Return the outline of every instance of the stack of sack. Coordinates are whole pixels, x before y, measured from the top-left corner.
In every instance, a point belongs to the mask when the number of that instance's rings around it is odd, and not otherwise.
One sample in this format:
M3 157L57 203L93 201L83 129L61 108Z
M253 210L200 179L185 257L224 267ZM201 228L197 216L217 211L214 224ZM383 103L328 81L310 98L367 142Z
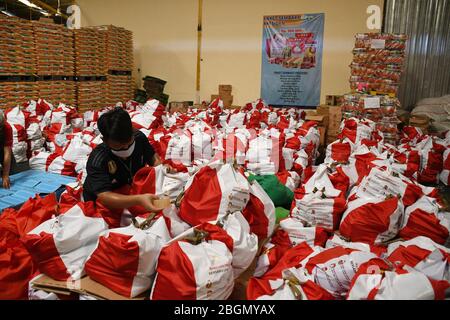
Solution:
M418 128L405 127L402 133L403 138L399 146L385 144L382 133L377 132L373 123L367 120L349 119L342 123L339 139L327 147L324 164L318 166L313 174L296 191L289 217L281 221L279 228L264 246L262 253L258 258L256 270L247 287L247 299L327 300L332 299L384 300L389 299L444 299L450 297L450 213L437 189L420 183L437 184L439 177L446 177L444 161L448 152L448 135L444 138L423 135Z
M109 210L100 203L83 202L81 188L67 188L58 204L54 195L32 198L18 210L6 209L0 217L0 287L13 288L0 292L0 299L61 299L65 297L27 289L31 280L46 275L56 280L75 280L87 276L126 298L144 297L152 299L229 299L237 280L256 262L254 273L247 286L247 299L343 300L347 299L444 299L450 295L450 214L435 185L439 180L448 184L450 133L441 138L422 134L418 128L404 127L400 146L387 144L373 122L354 118L343 121L339 139L327 147L325 163L316 165L319 136L316 123L302 120L305 114L294 109L273 109L260 100L248 104L239 111L227 111L220 100L213 101L207 110L190 109L184 114L166 112L158 101L150 100L145 105L129 102L121 106L130 113L134 126L144 133L165 165L143 168L135 176L131 187L116 191L125 194L151 194L170 199L172 205L155 214L138 206L123 210ZM34 117L46 136L45 149L33 155L29 163L37 169L85 177L85 164L91 151L102 142L96 123L100 115L111 108L84 113L82 120L72 108L61 105L56 109L42 101L29 104L27 110L13 110L10 117L19 125L29 126L27 118ZM277 214L279 207L287 209L288 217ZM178 173L168 173L166 163L176 168Z

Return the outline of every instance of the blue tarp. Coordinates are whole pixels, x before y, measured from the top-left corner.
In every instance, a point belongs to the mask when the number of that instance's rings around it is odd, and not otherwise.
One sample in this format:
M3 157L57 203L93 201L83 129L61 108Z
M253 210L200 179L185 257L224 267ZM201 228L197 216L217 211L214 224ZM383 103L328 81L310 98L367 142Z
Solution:
M10 176L11 185L11 189L7 190L0 187L0 210L10 207L13 207L19 205L36 196L36 194L46 194L54 192L63 185L66 185L76 181L76 179L72 177L63 176L56 174L33 170L28 170L15 175Z

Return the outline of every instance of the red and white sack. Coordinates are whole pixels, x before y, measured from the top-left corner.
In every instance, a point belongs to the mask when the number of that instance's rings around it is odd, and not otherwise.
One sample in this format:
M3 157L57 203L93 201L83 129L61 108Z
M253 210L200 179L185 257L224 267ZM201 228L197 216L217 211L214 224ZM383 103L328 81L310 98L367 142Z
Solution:
M439 145L435 143L431 137L428 138L420 142L416 147L419 151L421 159L421 163L420 172L417 180L421 183L439 183L439 177L443 168L443 152L439 152L440 146L443 150L444 147Z
M327 241L328 237L328 232L324 228L318 227L304 227L302 223L295 219L287 218L280 221L280 229L284 231L289 239L292 245L295 246L303 242L305 242L312 247L317 246L324 247Z
M306 264L305 268L308 272L314 278L314 282L326 290L337 299L344 299L346 296L350 288L351 282L360 265L372 259L377 257L375 254L368 252L341 247L337 247L333 248L327 249L310 258Z
M167 172L167 167L163 165L160 165L156 167L144 167L135 174L130 192L130 194L153 194L162 197L168 197L173 201L179 196L190 177L188 173L176 173L172 174ZM133 214L137 215L146 213L146 209L139 207L134 207L130 210Z
M23 110L22 109L22 108L18 106L13 108L6 111L5 112L5 116L6 120L11 126L15 125L19 125L24 128L28 126L30 115L30 113Z
M222 164L219 162L213 162L199 170L186 184L183 198L180 205L180 210L179 214L182 219L188 223L195 226L204 222L215 222L222 218L228 213L232 213L236 211L242 211L246 206L250 197L250 186L245 176L235 169L229 164Z
M323 249L316 247L312 248L305 242L304 242L296 246L288 249L280 255L271 267L265 273L257 275L256 274L251 278L249 280L247 287L247 300L255 300L263 296L273 294L279 286L273 288L272 285L275 281L282 279L283 271L290 268L299 268L300 266L304 267L309 258L321 252Z
M64 160L69 161L74 163L78 163L82 161L86 161L92 151L92 149L90 145L84 143L80 136L74 136L70 141L66 147L62 156Z
M368 198L394 196L399 196L401 199L405 207L412 205L415 202L423 195L421 188L415 184L409 182L399 177L394 176L390 171L386 170L384 171L377 168L373 168L368 176L364 177L358 187L355 195L360 198Z
M339 229L341 235L353 242L362 242L370 244L382 244L396 237L401 226L404 211L404 207L401 201L395 197L389 199L381 198L367 198L357 199L348 203L348 207L343 216Z
M143 293L151 288L153 278L156 272L156 265L162 246L171 239L164 217L161 216L153 221L151 226L147 229L141 229L134 226L133 224L127 227L109 230L99 238L98 246L85 263L85 270L87 275L95 281L109 288L115 292L127 298L133 298ZM136 222L141 223L146 219L137 217Z
M191 139L188 135L181 132L177 132L172 134L167 147L164 158L166 160L170 160L181 163L186 166L190 165L192 161L191 152Z
M193 227L192 226L183 221L179 216L179 209L174 205L169 206L171 207L163 209L163 214L166 218L170 220L170 232L173 237L177 237L189 229Z
M227 127L230 128L243 128L245 125L247 118L247 114L243 112L233 112L229 117L227 121Z
M161 251L156 268L157 272L153 285L150 299L155 300L226 300L232 293L234 286L234 275L232 265L233 258L232 254L233 246L233 240L224 230L217 226L205 223L187 231L167 244ZM197 242L184 239L195 235L194 230L199 230L207 233Z
M450 185L450 147L447 147L447 148L443 155L443 169L440 174L440 181L444 184L448 186Z
M76 169L76 164L70 161L63 160L63 157L56 153L40 152L35 154L30 158L29 163L31 169L34 170L47 171L45 172L55 173L68 176L77 176Z
M147 129L156 128L159 124L156 117L151 113L147 113L140 111L136 111L131 113L130 112L131 119L134 127L138 129L142 128Z
M219 224L233 240L233 260L232 262L235 278L238 278L243 272L247 270L253 261L257 253L258 247L258 237L253 233L251 233L249 224L240 212L236 212L229 215L219 222Z
M346 201L342 194L342 192L334 187L328 175L327 168L325 165L321 165L314 174L303 187L296 192L294 201L295 205L291 211L291 217L300 220L306 226L316 226L324 228L330 231L337 229L340 221L340 218L346 207Z
M109 228L104 220L96 214L95 210L87 204L82 205L81 203L73 207L63 214L47 221L38 226L21 239L31 255L40 272L47 275L55 280L64 281L70 278L74 280L80 279L84 274L84 266L87 259L97 246L99 236Z
M440 245L425 237L418 237L411 240L402 242L400 241L393 243L388 246L387 259L393 263L399 268L411 267L415 270L424 274L428 277L435 280L445 280L450 282L450 249Z
M250 185L249 193L250 192L249 201L242 212L245 218L249 223L251 232L257 235L260 240L265 239L272 235L275 227L276 219L274 203L257 181L253 181Z
M27 140L35 140L42 139L42 132L40 128L39 123L35 122L31 122L33 123L30 123L26 130Z
M348 162L354 148L353 144L349 139L345 139L342 141L338 140L328 145L326 151L326 157L324 162L330 164L336 162L340 163L344 163Z
M294 171L281 171L283 172L278 172L276 175L279 181L293 192L297 189L301 181L301 179L298 173Z
M283 270L282 274L282 278L270 281L270 286L274 291L269 294L258 297L257 300L334 300L334 297L331 295L324 289L315 283L313 277L305 273L303 268L291 268Z
M425 274L412 270L410 272L391 270L393 267L381 261L377 263L368 263L362 266L353 280L347 299L350 300L443 300L448 296L450 284L446 281L438 281L428 278Z
M325 248L332 248L340 246L341 247L348 248L361 251L370 252L375 254L380 257L384 255L388 249L384 246L380 246L372 245L366 243L360 242L350 242L343 239L339 236L336 233L334 236L326 241Z
M209 160L212 158L213 154L212 146L213 136L205 132L199 130L194 132L193 132L192 136L193 160Z
M450 213L446 212L441 212L441 207L434 198L423 196L412 205L406 208L399 235L402 239L407 240L420 236L425 236L440 244L448 246L450 245Z

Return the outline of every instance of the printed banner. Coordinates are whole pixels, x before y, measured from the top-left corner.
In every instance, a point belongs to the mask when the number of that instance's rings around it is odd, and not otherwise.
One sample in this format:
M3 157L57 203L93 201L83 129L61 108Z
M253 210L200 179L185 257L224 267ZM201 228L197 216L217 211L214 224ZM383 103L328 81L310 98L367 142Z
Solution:
M264 16L264 22L263 39L262 80L261 96L269 105L280 106L317 107L320 103L323 40L324 20L324 13L318 14L284 15L280 16Z

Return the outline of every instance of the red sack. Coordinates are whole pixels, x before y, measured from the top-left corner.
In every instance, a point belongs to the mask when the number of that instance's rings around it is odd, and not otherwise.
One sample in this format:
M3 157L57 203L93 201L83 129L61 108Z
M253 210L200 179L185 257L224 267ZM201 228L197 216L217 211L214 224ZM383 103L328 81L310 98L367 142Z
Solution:
M404 209L402 203L394 197L389 199L369 199L359 199L349 202L348 207L342 218L339 230L342 236L354 242L364 242L370 244L381 244L396 237L398 233Z
M249 223L251 232L257 235L260 240L268 238L272 233L275 227L276 220L275 209L273 202L257 181L254 181L250 186L250 198L242 213L245 218Z
M450 213L440 212L440 207L435 199L425 196L416 201L413 205L406 208L402 224L399 233L399 235L402 239L407 240L420 236L425 236L440 244L445 245L450 244Z
M52 218L53 215L58 215L58 205L55 194L53 193L43 198L37 195L34 199L31 199L24 203L18 211L11 209L4 210L0 217L0 240L9 239L9 240L18 239L32 230L42 223Z
M288 269L294 267L299 267L301 262L310 256L315 251L305 242L304 242L286 251L275 266L267 271L265 274L260 277L252 277L249 281L247 287L247 300L255 300L259 297L266 295L273 294L274 290L270 284L271 280L281 279L283 270Z
M224 230L217 226L206 223L188 231L172 241L161 250L157 265L157 274L154 281L150 299L155 300L225 300L231 295L234 285L234 277L232 265L233 240ZM185 239L187 236L197 238L189 240Z
M18 239L14 240L6 240L0 241L0 300L24 300L28 299L28 284L36 271L36 269L33 264L31 257L27 250Z

